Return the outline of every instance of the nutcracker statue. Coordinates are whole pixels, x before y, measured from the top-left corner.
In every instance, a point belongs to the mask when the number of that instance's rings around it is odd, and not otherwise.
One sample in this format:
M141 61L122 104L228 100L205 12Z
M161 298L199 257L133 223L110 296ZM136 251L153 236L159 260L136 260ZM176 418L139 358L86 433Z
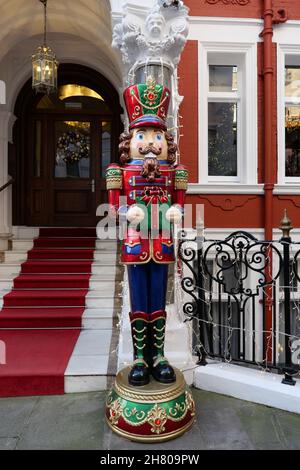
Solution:
M107 168L106 177L110 211L111 216L125 219L127 226L121 249L121 263L127 266L131 308L130 317L133 352L133 366L118 373L115 387L110 395L107 410L108 423L117 433L135 440L151 441L169 439L181 434L192 424L194 413L194 403L192 397L185 384L182 373L171 366L164 354L166 319L166 297L168 273L168 265L175 262L174 243L172 235L172 225L178 223L183 216L184 198L188 180L188 173L185 167L176 163L177 146L172 135L168 132L165 124L170 98L170 91L166 87L157 84L152 77L148 77L146 83L129 86L123 94L129 119L129 133L122 134L120 138L120 165L114 163ZM120 197L126 201L120 205Z

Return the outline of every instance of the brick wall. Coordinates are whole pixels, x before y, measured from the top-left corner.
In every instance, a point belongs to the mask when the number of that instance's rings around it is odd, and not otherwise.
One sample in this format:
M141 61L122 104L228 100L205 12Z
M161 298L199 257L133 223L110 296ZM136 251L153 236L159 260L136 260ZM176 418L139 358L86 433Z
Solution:
M180 139L181 163L188 166L190 175L190 182L198 182L198 45L197 41L188 41L182 55L178 71L179 81L179 93L185 97L180 108L180 115L182 116L181 123L184 127L180 129L180 133L184 135Z
M226 5L224 0L219 0L214 4L209 3L210 0L185 0L185 4L190 8L190 16L215 16L230 17L253 18L261 18L263 10L263 0L250 0L246 5L239 5L236 3L240 0L226 0ZM274 10L276 10L284 8L288 10L289 19L300 19L300 0L273 0L273 4Z
M190 16L212 16L233 17L237 17L260 18L262 14L262 0L249 0L249 3L245 5L239 5L235 2L224 4L222 0L220 0L215 4L210 4L208 0L185 0L185 4L190 8ZM296 2L297 0L293 0Z
M197 41L189 41L183 55L179 68L180 84L180 94L184 95L184 101L181 110L184 137L182 137L180 144L182 156L181 160L190 168L190 182L198 182L198 119L202 119L198 114L198 84ZM264 227L264 197L256 195L232 195L200 194L187 196L187 203L205 204L205 223L207 227ZM190 16L209 16L261 18L263 9L263 0L250 0L248 4L243 6L237 4L237 0L226 0L227 4L220 0L211 5L208 0L185 0L186 5L190 8ZM258 183L264 183L264 91L263 68L263 44L259 42L258 47L258 173ZM300 196L281 195L274 197L274 227L278 226L283 214L283 209L287 208L293 220L294 226L300 226L300 220L298 215L300 206ZM274 85L273 90L273 108L271 124L273 135L272 166L274 182L277 183L277 73L276 44L273 45L273 53ZM286 8L289 19L300 20L300 0L273 0L273 6L275 14L278 9Z

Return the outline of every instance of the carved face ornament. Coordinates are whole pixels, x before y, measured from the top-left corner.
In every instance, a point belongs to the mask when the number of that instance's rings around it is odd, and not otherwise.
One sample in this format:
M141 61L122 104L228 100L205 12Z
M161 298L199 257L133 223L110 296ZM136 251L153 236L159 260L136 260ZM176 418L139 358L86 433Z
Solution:
M157 38L161 36L165 23L164 17L157 13L156 14L152 14L148 17L146 22L146 26L149 32L153 37Z

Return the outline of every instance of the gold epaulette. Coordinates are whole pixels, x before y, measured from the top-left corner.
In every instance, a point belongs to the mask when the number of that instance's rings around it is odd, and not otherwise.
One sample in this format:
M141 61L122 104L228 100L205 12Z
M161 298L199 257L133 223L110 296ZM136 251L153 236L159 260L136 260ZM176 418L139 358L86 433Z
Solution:
M122 171L120 167L116 165L112 166L109 166L106 171L106 184L107 190L114 189L122 189Z
M175 169L175 189L178 190L185 190L187 189L188 181L188 171L185 167L181 166L180 166Z

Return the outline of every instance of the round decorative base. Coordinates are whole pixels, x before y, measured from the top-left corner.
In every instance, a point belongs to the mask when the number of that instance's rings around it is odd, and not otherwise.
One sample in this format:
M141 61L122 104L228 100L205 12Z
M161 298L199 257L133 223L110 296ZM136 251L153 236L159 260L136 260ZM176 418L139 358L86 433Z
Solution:
M149 384L144 386L133 386L128 383L128 375L131 368L127 366L117 374L115 385L108 395L106 406L106 415L107 423L113 431L122 436L133 441L144 442L160 442L173 439L181 435L191 427L194 421L195 413L195 404L191 393L185 382L183 374L177 369L175 369L177 381L171 384L163 384L156 381L152 378Z

